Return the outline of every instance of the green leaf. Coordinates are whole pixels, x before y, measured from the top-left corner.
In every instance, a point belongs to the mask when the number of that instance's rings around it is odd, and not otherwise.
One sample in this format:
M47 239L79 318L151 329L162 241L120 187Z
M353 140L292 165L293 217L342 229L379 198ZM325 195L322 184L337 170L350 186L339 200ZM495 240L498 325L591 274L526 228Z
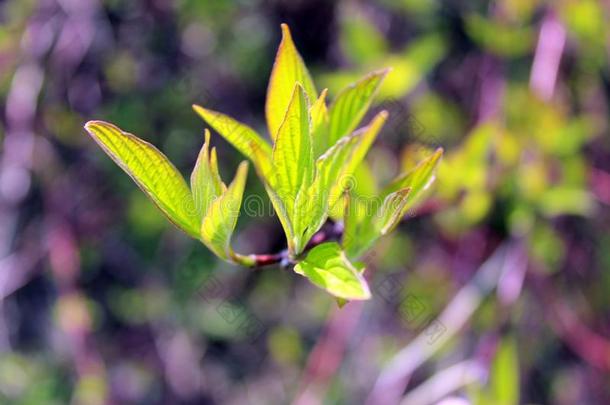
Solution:
M354 173L365 157L387 119L388 115L387 111L382 111L376 115L368 126L357 131L352 135L358 140L351 150L349 156L345 158L340 167L338 173L334 173L330 176L335 176L335 181L331 184L331 188L329 205L332 210L341 196L345 187L351 182Z
M328 130L329 117L326 102L327 89L324 89L317 100L312 105L310 108L311 122L311 129L314 152L314 156L317 157L321 155L327 148L325 147Z
M295 253L299 255L311 238L322 226L326 221L327 217L328 197L328 190L323 189L321 178L317 178L308 188L300 191L295 202L295 224L294 226L296 238L299 243L295 246Z
M269 143L258 134L255 130L248 126L235 120L228 116L221 113L206 109L197 105L193 105L194 111L199 115L216 131L244 155L248 158L263 172L267 172L270 165L271 147ZM253 151L255 147L261 151L258 154Z
M288 26L282 23L282 40L277 52L268 87L265 109L267 122L271 138L275 140L278 131L282 123L292 95L295 83L299 83L303 86L307 96L311 99L317 99L318 95L309 73L293 42Z
M272 161L273 173L270 177L272 186L282 202L293 230L294 245L297 251L292 253L298 254L305 244L301 239L303 229L296 229L295 225L303 213L297 212L296 203L298 193L306 193L313 180L314 170L313 154L310 130L309 108L306 96L300 84L296 84L283 122L278 131L272 154Z
M341 244L349 258L355 259L360 257L373 243L380 236L378 231L374 225L373 220L377 214L375 205L377 200L370 198L361 198L355 195L352 190L346 190L343 197L344 205L343 209L344 229Z
M425 191L434 180L435 170L442 155L442 149L438 149L435 153L422 161L411 171L399 177L384 190L378 198L374 199L366 198L350 193L345 204L343 216L345 225L345 229L342 240L343 247L350 258L358 258L380 237L388 233L397 225L407 212L411 208L421 199ZM380 207L378 201L383 201Z
M336 297L351 300L365 300L370 298L371 294L367 283L362 275L349 261L340 247L336 242L328 242L319 245L310 250L305 259L297 264L294 269L296 273L300 274L306 277L315 285L326 290Z
M411 188L406 188L389 194L385 199L375 219L376 226L375 227L381 235L385 235L395 228L395 227L404 215L408 202L409 202L408 198Z
M369 107L377 89L389 70L384 70L371 73L355 83L342 90L337 97L331 106L329 112L329 129L327 146L331 146L339 139L355 130L358 125L364 116Z
M294 252L294 234L293 227L288 214L288 211L284 203L271 183L274 179L274 176L269 173L262 172L258 166L257 168L258 174L262 181L266 191L271 201L275 211L287 237L288 248L290 252ZM256 145L252 145L255 154L260 154L262 153Z
M272 183L282 198L293 205L298 192L303 186L307 186L312 182L314 168L313 163L313 156L308 109L308 103L303 89L300 85L296 84L283 122L278 131L272 154L272 165L274 174Z
M420 199L435 179L435 172L443 152L442 148L439 148L430 156L422 161L411 171L399 177L395 180L386 188L382 194L383 199L392 193L402 189L409 188L411 189L405 211L413 207Z
M231 260L234 255L230 245L230 240L236 224L239 214L248 170L248 166L247 162L242 162L239 166L235 177L233 181L222 195L213 201L203 219L201 226L201 238L205 245L218 256L226 260Z
M191 175L191 189L196 209L201 220L207 212L207 210L212 201L222 194L227 189L219 175L215 148L213 148L211 158L209 153L210 137L210 132L206 128L205 133L205 141L203 146L200 151L196 164Z
M501 405L517 405L519 402L519 386L520 388L519 375L518 352L514 338L510 337L505 337L500 343L491 367L490 384L490 403Z
M87 131L101 148L126 172L168 218L171 222L194 238L199 238L199 219L191 193L183 177L165 155L152 145L140 139L134 135L123 131L114 125L101 121L90 121L84 126Z

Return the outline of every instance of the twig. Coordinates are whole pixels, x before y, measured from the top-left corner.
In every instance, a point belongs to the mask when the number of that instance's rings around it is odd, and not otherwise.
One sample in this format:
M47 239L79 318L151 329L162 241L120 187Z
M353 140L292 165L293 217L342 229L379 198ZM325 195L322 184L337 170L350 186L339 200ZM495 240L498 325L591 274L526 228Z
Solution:
M399 403L402 405L424 405L433 404L455 391L472 383L483 380L487 374L486 367L477 360L467 360L451 366L439 372L427 380L412 391Z
M291 257L288 250L285 249L277 253L244 255L236 254L232 257L236 262L247 267L251 267L256 269L271 265L280 264L283 268L295 263L295 259ZM305 252L323 243L333 240L339 240L343 233L343 224L329 220L311 239L305 249Z
M428 328L419 334L411 343L400 351L390 362L380 375L368 399L368 404L389 403L396 403L404 390L412 373L450 340L465 324L480 304L485 296L491 292L496 285L504 267L512 262L508 258L520 252L519 244L515 243L509 246L501 245L485 263L481 266L472 280L461 289L440 315L436 321L445 327L444 333L431 343Z

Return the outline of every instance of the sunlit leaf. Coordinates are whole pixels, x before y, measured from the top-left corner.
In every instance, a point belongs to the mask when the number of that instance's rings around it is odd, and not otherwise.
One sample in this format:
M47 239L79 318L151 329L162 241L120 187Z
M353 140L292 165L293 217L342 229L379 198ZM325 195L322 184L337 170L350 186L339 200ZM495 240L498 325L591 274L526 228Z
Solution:
M377 215L376 222L376 227L381 235L385 235L393 229L403 217L408 203L408 197L411 190L412 189L406 188L389 194L385 199L381 208Z
M271 147L267 141L261 137L255 130L248 126L235 120L228 116L221 113L206 109L197 105L193 105L194 111L199 115L216 131L244 155L250 159L253 163L263 171L267 171L270 165ZM256 146L261 152L257 154L253 153Z
M329 206L332 210L342 194L345 187L353 183L353 175L357 168L362 162L387 119L388 115L387 111L382 111L376 115L368 126L357 131L352 135L357 140L355 144L343 161L337 173L332 173L329 177L337 179L329 185L331 186Z
M414 169L396 179L386 188L382 194L384 198L391 193L402 189L411 188L406 209L413 207L420 199L424 193L434 181L435 177L435 172L443 152L442 148L438 148L435 153L419 163Z
M297 254L300 253L312 236L320 229L327 219L328 195L328 190L323 188L321 178L317 178L311 185L299 193L295 202L295 232L298 236L299 243L295 248Z
M300 83L303 87L308 97L312 100L318 99L318 95L309 73L293 42L288 26L282 23L282 39L276 57L268 86L266 103L265 108L268 127L271 138L275 139L277 133L283 121L289 103L291 99L295 83Z
M355 83L342 90L332 104L329 110L329 129L327 147L331 146L339 139L355 130L357 126L364 116L370 105L374 95L381 82L388 72L388 69L371 73Z
M283 122L279 129L272 154L272 158L274 186L284 200L294 202L297 193L303 185L310 185L313 175L313 155L310 131L308 103L303 89L298 83L295 88Z
M325 150L329 119L326 101L327 89L324 89L317 100L312 105L310 108L311 124L311 129L314 153L315 158L316 157L320 156Z
M342 244L349 258L359 258L379 238L388 233L397 225L407 212L411 208L420 200L424 192L434 180L435 170L442 155L442 149L438 149L435 153L422 161L412 170L404 175L400 176L391 184L376 198L369 198L358 195L352 192L348 193L344 199L343 216L345 227Z
M98 144L136 183L151 199L167 217L173 223L194 238L199 238L199 219L191 193L183 177L165 155L152 145L140 139L134 135L123 131L114 125L100 121L89 121L85 126L86 130Z
M203 219L201 226L201 238L208 248L221 258L228 260L232 259L233 253L230 244L230 240L240 212L241 204L247 176L248 168L247 162L242 162L239 166L237 172L233 181L222 195L213 201Z
M339 245L335 242L328 242L317 246L310 250L305 259L297 264L294 269L297 273L306 277L315 285L326 290L333 295L337 297L349 300L365 300L370 298L371 294L366 281L359 270L353 266L347 258Z
M381 235L379 228L375 223L378 218L379 212L379 198L363 198L353 193L353 190L348 190L344 193L343 204L343 210L344 232L342 237L341 244L346 253L349 258L356 259L362 256Z
M195 166L191 175L191 189L196 210L199 214L200 218L203 218L211 202L225 191L226 187L220 178L218 171L216 154L214 148L212 153L213 159L210 158L209 148L210 142L210 133L206 128L205 135L205 142L200 152Z

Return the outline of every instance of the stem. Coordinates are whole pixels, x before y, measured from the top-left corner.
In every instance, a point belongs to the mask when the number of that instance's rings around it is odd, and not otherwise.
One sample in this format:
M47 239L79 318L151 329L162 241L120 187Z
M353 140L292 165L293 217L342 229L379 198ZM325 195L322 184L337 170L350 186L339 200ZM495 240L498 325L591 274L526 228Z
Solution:
M261 254L254 254L244 255L236 253L232 253L231 258L232 261L243 266L257 269L262 267L277 264L281 264L284 268L296 263L295 259L290 256L288 248L277 253ZM336 223L330 220L309 240L304 252L306 252L314 247L330 240L339 240L343 233L343 223Z

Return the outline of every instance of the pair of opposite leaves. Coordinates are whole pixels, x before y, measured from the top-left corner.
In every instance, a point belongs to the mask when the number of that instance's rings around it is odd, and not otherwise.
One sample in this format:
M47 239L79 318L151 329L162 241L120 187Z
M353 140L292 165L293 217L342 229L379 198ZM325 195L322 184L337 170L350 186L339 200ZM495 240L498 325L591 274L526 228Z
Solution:
M251 128L223 114L194 105L194 109L209 125L254 163L285 231L290 254L297 262L294 270L337 297L344 299L369 299L370 291L362 275L363 268L357 269L347 258L357 258L380 236L390 231L434 179L434 170L443 151L438 151L423 161L412 171L396 179L381 195L383 203L372 215L361 203L343 190L341 180L352 175L362 161L387 118L387 112L380 112L366 128L353 132L365 114L378 87L387 71L374 72L343 90L328 109L325 102L326 90L318 95L307 69L292 40L288 27L282 24L283 38L277 53L269 84L265 109L269 133L274 142L273 147ZM230 242L238 217L247 175L247 162L241 163L231 184L227 187L220 178L216 150L210 147L210 132L205 130L205 140L190 178L190 189L174 165L156 147L104 121L89 121L85 128L102 149L124 170L174 224L191 236L201 241L220 258L247 266L255 266L255 255L241 255L233 251ZM335 242L327 242L313 248L302 258L303 251L311 238L330 216L336 215L339 202L343 202L345 226L342 246Z

